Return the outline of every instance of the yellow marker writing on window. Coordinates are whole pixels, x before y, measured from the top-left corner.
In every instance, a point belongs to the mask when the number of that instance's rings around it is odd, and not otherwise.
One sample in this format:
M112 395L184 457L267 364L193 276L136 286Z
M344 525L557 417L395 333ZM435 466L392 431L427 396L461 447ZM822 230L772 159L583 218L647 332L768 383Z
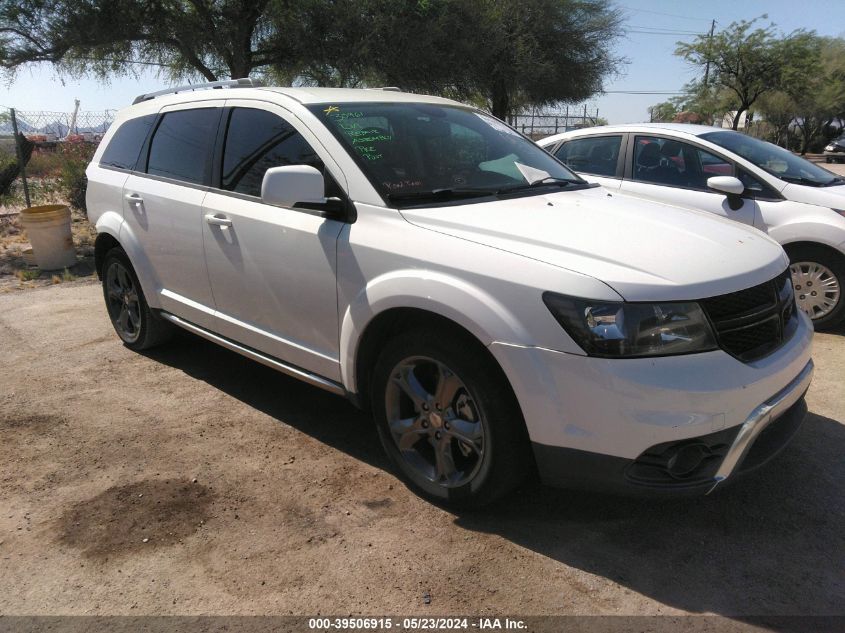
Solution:
M324 110L324 114L329 114L333 112L338 112L339 108L336 106L329 106L328 108Z

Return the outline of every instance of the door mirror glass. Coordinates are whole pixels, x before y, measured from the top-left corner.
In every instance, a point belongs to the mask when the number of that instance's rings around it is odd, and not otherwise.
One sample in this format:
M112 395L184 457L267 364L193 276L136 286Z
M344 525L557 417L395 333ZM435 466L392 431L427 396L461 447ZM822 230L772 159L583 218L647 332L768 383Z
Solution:
M274 167L267 170L264 175L261 188L261 198L264 203L290 208L301 204L321 204L326 202L324 178L320 171L314 167L307 165L289 165L291 166Z
M707 182L708 188L730 195L740 195L744 192L745 188L744 184L739 179L732 176L716 176L708 178Z

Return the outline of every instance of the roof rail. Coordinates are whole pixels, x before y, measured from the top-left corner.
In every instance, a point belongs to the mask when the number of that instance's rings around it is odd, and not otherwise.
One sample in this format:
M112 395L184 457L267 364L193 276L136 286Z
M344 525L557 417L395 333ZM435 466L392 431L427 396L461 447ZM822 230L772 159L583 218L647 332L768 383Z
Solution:
M141 94L134 99L133 105L144 101L153 99L159 96L200 89L242 88L255 87L262 87L263 83L261 81L248 78L240 78L238 79L226 80L197 84L191 84L179 86L155 92Z
M399 87L389 86L387 87L378 87L368 88L370 90L393 91L394 92L402 92L402 91Z

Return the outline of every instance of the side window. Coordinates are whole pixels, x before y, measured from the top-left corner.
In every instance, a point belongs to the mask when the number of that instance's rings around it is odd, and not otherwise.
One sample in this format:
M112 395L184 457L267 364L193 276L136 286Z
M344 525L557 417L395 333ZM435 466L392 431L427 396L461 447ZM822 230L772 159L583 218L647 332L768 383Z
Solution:
M192 109L166 113L156 130L151 142L147 173L176 179L191 183L204 184L212 153L220 111L215 108Z
M609 176L616 176L617 163L622 139L622 135L618 136L605 136L577 139L566 142L556 151L556 157L571 169L577 172L596 175Z
M781 200L781 196L770 187L743 169L737 168L737 175L745 187L745 195L755 198L773 200Z
M100 164L121 169L134 170L141 150L157 115L147 115L126 121L117 129L101 157Z
M323 163L313 149L299 132L283 118L264 110L247 108L234 108L230 115L223 154L221 186L224 190L260 197L264 174L269 168L288 165L310 165L322 171L326 177L326 195L330 197L339 195L339 190L330 176L326 175Z
M669 186L702 190L707 190L707 179L713 176L733 175L733 165L716 155L684 142L657 137L637 136L635 141L633 175L634 180Z

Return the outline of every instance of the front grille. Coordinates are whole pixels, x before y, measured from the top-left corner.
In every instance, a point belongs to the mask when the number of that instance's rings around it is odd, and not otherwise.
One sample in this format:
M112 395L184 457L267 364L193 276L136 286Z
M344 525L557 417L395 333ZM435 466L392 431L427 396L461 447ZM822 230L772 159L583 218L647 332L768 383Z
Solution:
M751 362L772 353L783 345L795 331L798 321L790 273L788 269L775 278L752 288L702 300L701 305L711 321L720 347L733 356L744 362Z

